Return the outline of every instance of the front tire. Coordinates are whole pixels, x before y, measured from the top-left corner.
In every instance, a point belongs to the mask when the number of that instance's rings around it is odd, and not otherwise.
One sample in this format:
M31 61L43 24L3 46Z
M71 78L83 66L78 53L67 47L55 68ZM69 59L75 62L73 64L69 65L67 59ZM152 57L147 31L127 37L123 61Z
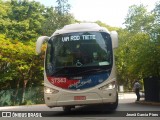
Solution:
M70 112L72 108L75 108L75 106L63 106L63 111L68 112Z
M109 105L110 109L113 111L117 109L119 100L118 99L118 95L117 93L116 102L114 102L114 103Z

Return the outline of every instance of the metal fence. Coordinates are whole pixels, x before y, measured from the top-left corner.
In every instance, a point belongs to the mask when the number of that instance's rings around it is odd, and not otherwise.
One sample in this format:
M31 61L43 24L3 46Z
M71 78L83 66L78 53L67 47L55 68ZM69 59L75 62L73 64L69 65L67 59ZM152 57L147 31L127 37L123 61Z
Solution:
M39 104L43 104L44 102L44 97L43 86L39 86L39 87L26 88L24 95L24 99L23 103L21 103L22 99L22 88L21 88L17 91L17 95L15 96L16 89L15 91L15 89L3 90L0 91L0 106L6 106L19 105L23 104L24 105Z

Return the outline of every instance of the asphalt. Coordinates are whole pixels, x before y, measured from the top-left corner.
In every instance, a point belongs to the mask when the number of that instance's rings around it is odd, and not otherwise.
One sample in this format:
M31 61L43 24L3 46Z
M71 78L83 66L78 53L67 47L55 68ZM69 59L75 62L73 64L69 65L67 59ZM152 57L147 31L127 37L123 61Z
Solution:
M119 97L119 99L136 99L136 97L135 93L118 93Z
M143 93L139 94L141 95L140 101L135 101L135 103L139 104L150 105L156 106L160 106L160 102L146 101L145 102L145 98L143 97L145 97ZM136 96L134 92L130 92L132 93L119 93L119 99L135 99L136 100Z
M136 100L136 94L134 92L124 93L120 92L122 93L118 93L119 99L135 99ZM135 101L135 103L139 104L150 105L156 106L160 106L160 102L155 102L145 101L144 95L142 93L141 96L140 101ZM0 108L4 108L2 107L0 107ZM13 105L13 107L14 107L14 106Z

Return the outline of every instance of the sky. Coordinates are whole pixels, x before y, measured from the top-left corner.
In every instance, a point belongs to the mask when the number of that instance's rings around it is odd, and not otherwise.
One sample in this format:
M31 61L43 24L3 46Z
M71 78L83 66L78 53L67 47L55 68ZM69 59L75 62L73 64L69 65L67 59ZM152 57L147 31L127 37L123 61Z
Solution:
M98 20L99 20L104 23L113 27L124 27L124 24L123 24L127 15L129 6L134 5L134 4L137 5L142 4L146 6L149 12L151 10L155 7L155 3L160 0L68 0L68 2L71 6L71 10L70 11L74 16L77 20L83 21L87 21L94 22ZM38 1L46 6L54 6L58 5L54 2L57 0L36 0L34 1Z

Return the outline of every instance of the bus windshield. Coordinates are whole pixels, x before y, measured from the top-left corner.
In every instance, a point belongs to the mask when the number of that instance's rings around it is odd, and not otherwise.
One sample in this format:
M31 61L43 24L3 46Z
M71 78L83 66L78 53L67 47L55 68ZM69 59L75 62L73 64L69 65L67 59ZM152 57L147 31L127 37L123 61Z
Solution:
M104 32L73 32L71 33L67 33L58 35L51 37L49 41L48 42L46 54L46 59L45 64L46 74L49 75L55 75L53 76L60 75L65 75L78 74L82 73L83 74L87 73L102 72L112 68L113 59L112 50L112 46L111 39L109 34Z

